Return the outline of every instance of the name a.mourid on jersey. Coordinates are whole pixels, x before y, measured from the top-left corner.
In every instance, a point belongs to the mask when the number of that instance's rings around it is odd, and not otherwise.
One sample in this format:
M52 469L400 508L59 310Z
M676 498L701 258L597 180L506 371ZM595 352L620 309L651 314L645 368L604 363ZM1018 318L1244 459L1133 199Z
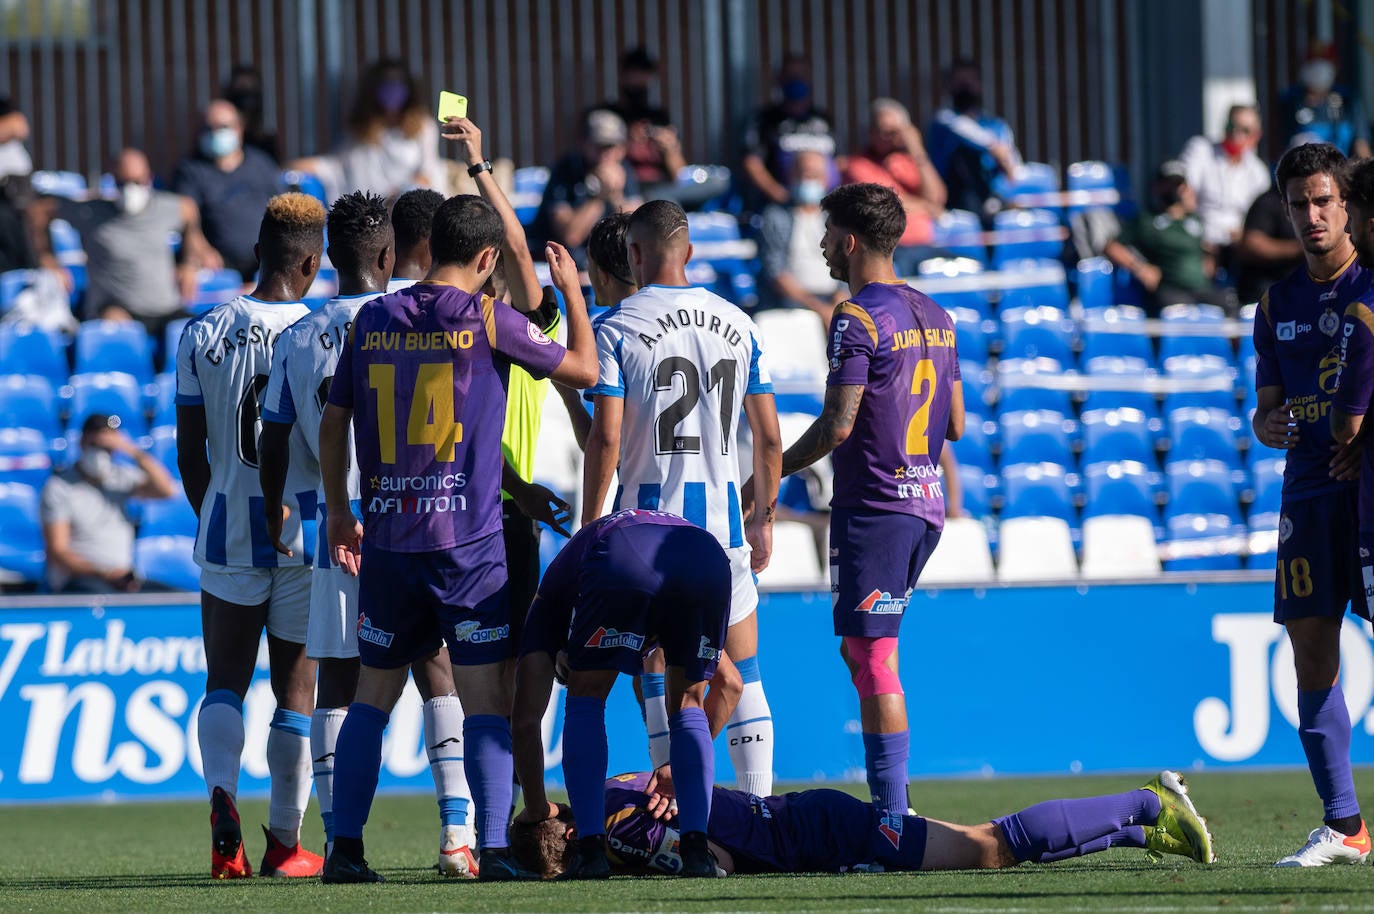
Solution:
M454 626L455 637L457 641L477 644L498 642L506 639L509 635L510 629L508 624L492 628L480 628L481 623L477 621L465 621Z
M389 648L394 640L394 634L374 627L366 614L359 614L357 637L361 640L380 647Z
M907 605L909 593L900 597L894 597L888 592L875 590L862 600L856 608L857 612L869 613L873 615L894 614L901 614Z
M606 649L625 647L634 650L642 650L645 640L645 636L631 632L620 632L615 629L607 629L600 626L589 638L584 647Z
M436 496L408 497L404 498L375 496L368 503L368 513L416 514L448 513L468 510L466 495L449 496L441 495Z
M362 351L425 351L466 350L472 347L474 338L471 329L457 331L432 331L428 332L370 331L365 334Z
M656 335L639 332L638 337L646 347L652 348L667 334L677 331L695 328L719 335L731 346L739 345L743 338L742 332L718 316L699 309L679 308L673 311L666 311L655 319L661 332Z
M222 363L225 356L245 347L256 346L270 347L279 335L268 328L257 325L237 328L233 334L227 335L213 341L204 353L206 360L212 365L218 366Z

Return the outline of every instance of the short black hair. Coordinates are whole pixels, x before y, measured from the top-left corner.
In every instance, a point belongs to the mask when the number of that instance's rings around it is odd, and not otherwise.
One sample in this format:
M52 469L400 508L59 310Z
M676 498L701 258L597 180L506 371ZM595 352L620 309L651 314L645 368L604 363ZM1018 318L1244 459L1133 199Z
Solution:
M409 251L422 241L428 241L431 235L434 214L444 202L443 194L427 188L415 188L399 196L393 205L390 218L394 230L397 252Z
M1339 177L1342 191L1348 205L1353 205L1362 211L1362 215L1366 217L1374 210L1374 157L1349 161Z
M260 226L259 237L259 255L264 264L279 267L289 265L300 259L323 251L323 235L327 217L324 205L314 197L298 192L287 192L273 197L269 200Z
M467 265L472 263L486 247L501 247L504 237L504 227L500 216L493 206L478 196L464 194L448 198L435 212L430 242L432 259L435 265Z
M362 265L374 262L383 249L393 243L393 233L384 198L374 193L358 190L337 198L328 213L327 224L331 262L342 272L356 272Z
M646 228L659 243L666 243L680 231L685 232L688 228L687 216L682 206L673 201L660 199L647 202L635 209L628 219L627 231Z
M620 61L621 68L628 71L655 72L657 68L655 60L647 48L643 46L638 46L626 51Z
M906 228L906 215L899 198L890 188L874 183L859 183L840 187L826 195L821 202L822 209L826 212L829 222L857 236L868 250L878 255L891 256Z
M1309 143L1293 147L1283 154L1276 169L1276 184L1280 197L1286 201L1287 197L1287 185L1290 180L1305 178L1319 174L1327 174L1338 181L1346 168L1346 158L1335 146L1325 143Z
M617 212L605 216L593 226L587 242L587 256L601 271L628 285L635 285L628 259L625 238L630 222L629 214Z

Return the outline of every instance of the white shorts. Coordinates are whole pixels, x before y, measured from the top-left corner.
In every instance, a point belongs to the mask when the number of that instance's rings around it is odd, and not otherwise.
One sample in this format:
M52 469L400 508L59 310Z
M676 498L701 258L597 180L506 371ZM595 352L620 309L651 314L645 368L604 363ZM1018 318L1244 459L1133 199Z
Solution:
M725 549L730 564L732 576L732 594L729 624L734 625L756 611L758 603L756 579L752 571L750 559L752 550L749 545Z
M348 574L336 565L325 568L317 568L314 572L311 585L309 620L306 642L306 654L311 659L355 659L359 656L357 638L359 577Z
M303 644L306 639L312 572L309 566L292 566L273 568L201 566L200 586L206 592L224 601L243 606L253 606L268 603L267 630L270 635L287 642Z

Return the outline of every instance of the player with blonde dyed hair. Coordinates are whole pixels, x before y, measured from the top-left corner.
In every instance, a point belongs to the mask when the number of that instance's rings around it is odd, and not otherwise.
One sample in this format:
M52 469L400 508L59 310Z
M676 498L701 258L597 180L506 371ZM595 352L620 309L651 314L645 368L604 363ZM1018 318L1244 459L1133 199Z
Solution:
M314 514L314 486L289 487L283 496L280 540L292 551L289 557L274 549L258 474L259 404L267 388L273 345L283 330L309 312L301 300L320 267L326 211L316 199L292 192L269 200L255 247L261 274L255 290L218 306L186 325L177 350L176 381L178 462L190 504L199 518L194 560L201 566L202 620L207 667L206 695L197 717L199 745L211 806L213 878L238 878L253 875L244 850L235 799L244 738L242 704L253 676L260 639L266 627L273 690L277 703L266 745L271 789L267 846L260 875L301 877L318 876L323 859L299 846L300 828L312 781L308 736L314 701L315 664L304 655L312 573L301 535L302 504Z

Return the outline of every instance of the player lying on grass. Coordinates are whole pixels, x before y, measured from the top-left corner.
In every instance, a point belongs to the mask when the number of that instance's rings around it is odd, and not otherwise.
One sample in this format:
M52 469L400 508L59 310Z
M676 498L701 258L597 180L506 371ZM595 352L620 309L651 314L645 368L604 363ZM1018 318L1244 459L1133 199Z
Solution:
M512 732L516 772L525 791L526 807L519 818L526 822L552 818L557 812L544 795L541 726L558 660L566 656L567 682L563 766L569 797L580 828L576 859L564 868L572 878L603 878L611 874L606 854L603 808L608 752L604 701L620 673L639 674L644 652L658 642L666 659L671 759L680 776L682 815L679 865L671 871L684 876L712 877L718 874L706 843L714 771L711 740L733 711L742 686L706 691L720 664L728 664L721 652L731 605L731 568L724 550L710 533L670 513L630 509L593 521L579 531L550 564L526 619L517 667Z
M956 870L1003 868L1026 862L1045 863L1099 852L1112 847L1146 848L1153 859L1171 853L1205 863L1215 862L1210 833L1197 813L1178 772L1165 771L1139 789L1113 795L1047 801L981 825L960 825L917 816L880 814L871 804L839 791L822 788L766 798L715 786L707 830L711 852L726 873ZM624 774L605 782L605 842L614 873L677 873L682 865L671 771L666 765L655 773ZM517 820L511 827L511 850L524 867L554 879L570 869L576 857L577 834L569 808L560 804L557 817L531 825Z

